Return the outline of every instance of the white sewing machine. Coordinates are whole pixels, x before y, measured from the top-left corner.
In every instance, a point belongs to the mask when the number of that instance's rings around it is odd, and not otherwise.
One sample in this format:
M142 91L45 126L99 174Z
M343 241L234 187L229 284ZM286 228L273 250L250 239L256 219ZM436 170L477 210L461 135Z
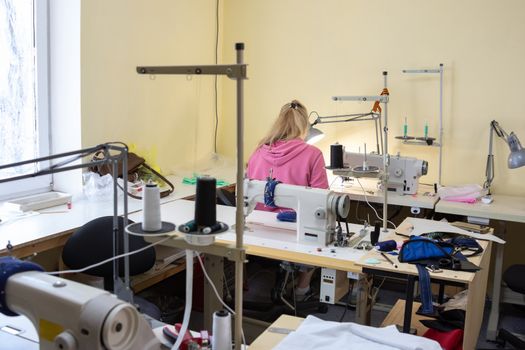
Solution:
M393 191L399 194L416 194L418 189L419 179L422 176L427 174L428 170L428 163L427 161L409 157L403 157L399 155L389 157L390 161L388 169L388 180L387 187L388 191ZM363 162L365 157L364 153L344 152L343 162L345 167L355 168L363 166ZM375 153L368 153L366 156L366 162L368 166L374 166L383 170L383 156Z
M348 195L344 194L337 194L330 190L283 184L279 184L275 187L274 196L275 206L295 209L297 216L297 241L304 243L315 244L319 246L325 246L334 241L336 227L337 215L346 219L350 207L350 200ZM258 202L264 203L265 181L253 180L244 180L244 196L245 216L252 212Z
M57 277L51 276L39 271L30 271L12 274L8 279L4 290L6 301L6 306L12 311L23 315L29 318L39 334L40 350L58 349L65 350L113 350L133 349L162 350L161 343L156 337L146 321L138 312L134 306L118 299L113 295L106 291Z

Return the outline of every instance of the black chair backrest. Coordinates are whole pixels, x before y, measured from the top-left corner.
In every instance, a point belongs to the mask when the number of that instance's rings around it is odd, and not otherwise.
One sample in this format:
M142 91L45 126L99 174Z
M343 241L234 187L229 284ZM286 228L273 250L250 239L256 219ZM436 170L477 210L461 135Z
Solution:
M525 294L525 280L523 277L525 274L525 264L515 264L507 268L503 275L503 279L509 288L515 292Z
M67 241L63 249L62 256L63 261L70 269L79 269L107 259L113 256L113 216L104 216L93 220L85 224L74 232L72 236ZM151 247L129 257L130 263L130 276L143 273L150 269L155 263L156 257L154 248ZM94 276L103 277L105 284L105 289L112 289L113 266L113 262L109 262L88 270L84 273ZM129 251L133 251L144 247L149 244L141 237L129 235ZM124 221L122 217L118 217L118 254L123 254L123 243ZM124 273L124 258L118 259L119 265L119 274L121 278ZM127 223L133 223L129 219Z

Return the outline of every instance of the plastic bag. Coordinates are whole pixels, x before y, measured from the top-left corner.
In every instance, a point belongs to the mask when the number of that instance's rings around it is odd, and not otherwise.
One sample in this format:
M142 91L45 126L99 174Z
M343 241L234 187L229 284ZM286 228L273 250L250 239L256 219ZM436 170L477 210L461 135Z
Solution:
M83 191L84 195L89 199L102 200L108 200L113 198L113 179L111 175L107 174L103 176L93 172L88 172L83 174L83 178L84 182Z

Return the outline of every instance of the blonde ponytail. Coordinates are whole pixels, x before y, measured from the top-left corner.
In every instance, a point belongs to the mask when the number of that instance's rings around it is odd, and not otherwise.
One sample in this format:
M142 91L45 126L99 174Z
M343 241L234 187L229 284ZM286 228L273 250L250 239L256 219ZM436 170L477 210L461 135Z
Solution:
M308 115L306 108L298 100L294 100L290 103L288 103L283 106L276 121L275 121L267 135L259 142L259 147L265 144L267 145L271 145L280 140L288 140L298 138L304 138L309 128Z

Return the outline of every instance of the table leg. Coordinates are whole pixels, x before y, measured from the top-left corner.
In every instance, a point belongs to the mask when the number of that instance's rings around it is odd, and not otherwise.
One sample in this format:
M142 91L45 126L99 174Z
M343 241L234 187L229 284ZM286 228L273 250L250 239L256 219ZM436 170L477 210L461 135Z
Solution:
M445 283L441 281L439 283L438 301L439 304L443 304L444 298L445 287Z
M355 322L359 324L370 325L371 315L371 301L369 297L370 293L370 289L372 284L372 277L365 274L360 274L359 279L355 282L357 286L356 312L355 317Z
M410 333L411 323L412 311L414 295L415 276L411 275L407 275L407 280L406 295L405 308L403 326L403 333Z
M501 293L502 269L503 264L504 248L504 244L495 244L496 247L494 268L493 285L491 298L492 302L487 326L486 337L489 340L495 340L497 335L499 319L499 313ZM503 233L498 236L504 236L505 228L503 228Z
M217 298L211 286L205 277L204 282L204 286L203 317L204 329L211 330L212 328L213 312L224 308ZM207 273L214 284L221 298L223 297L223 258L218 256L205 254L204 264Z

